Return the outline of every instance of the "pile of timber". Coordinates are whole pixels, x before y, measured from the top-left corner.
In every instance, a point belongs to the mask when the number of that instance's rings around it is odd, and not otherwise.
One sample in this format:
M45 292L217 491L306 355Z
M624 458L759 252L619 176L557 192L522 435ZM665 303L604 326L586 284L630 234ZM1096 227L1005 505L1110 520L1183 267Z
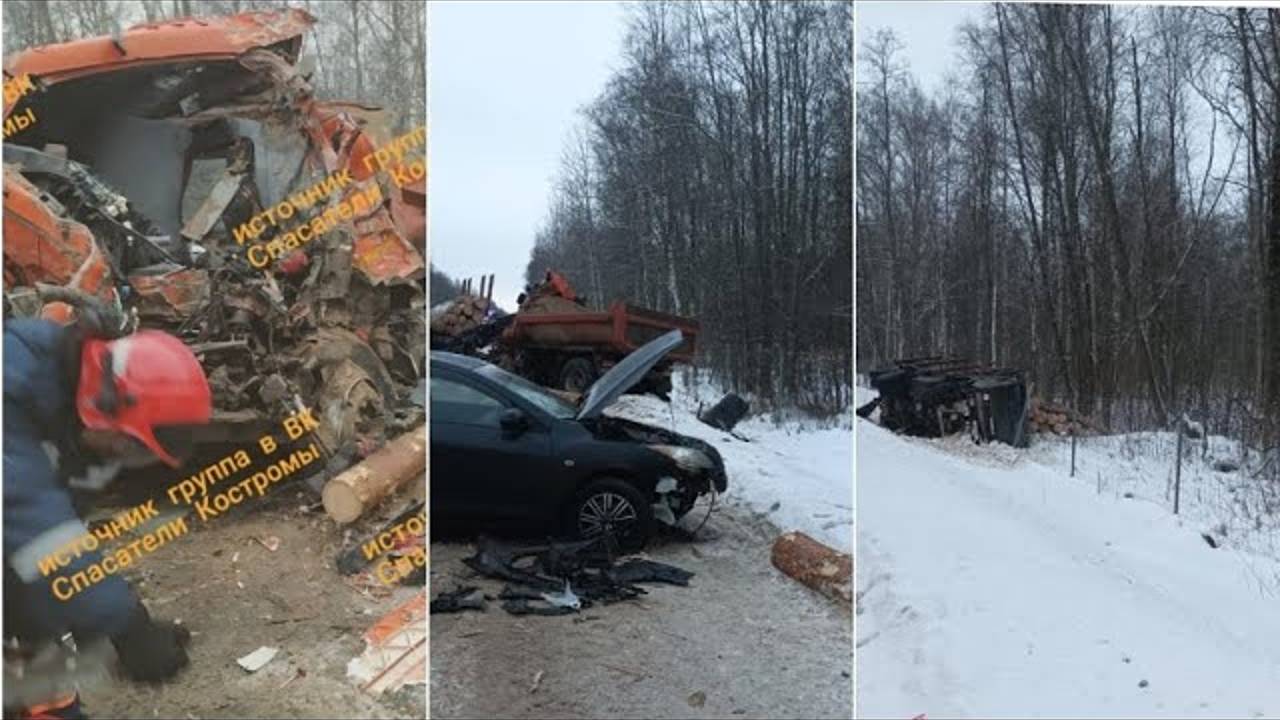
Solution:
M1086 434L1100 430L1095 424L1080 414L1065 407L1044 402L1033 398L1028 418L1028 425L1031 432L1059 435Z
M442 313L432 319L431 327L432 333L450 337L454 337L477 327L485 322L490 303L485 297L472 294L463 294L454 299L449 307Z
M588 307L575 299L564 297L549 283L542 283L531 289L526 298L519 308L520 313L576 313L586 311Z

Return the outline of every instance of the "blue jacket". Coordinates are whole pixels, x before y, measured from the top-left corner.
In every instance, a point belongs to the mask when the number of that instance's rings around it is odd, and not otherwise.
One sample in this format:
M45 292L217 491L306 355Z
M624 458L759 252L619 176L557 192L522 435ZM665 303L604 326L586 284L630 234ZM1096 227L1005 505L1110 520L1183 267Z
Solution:
M7 578L17 575L19 588L5 587L5 603L18 603L18 614L29 627L8 628L6 633L31 638L56 637L69 630L82 638L97 635L113 636L123 631L138 601L125 579L111 574L62 601L54 595L52 582L59 576L68 577L101 560L99 552L87 552L46 576L39 571L38 562L60 547L74 545L88 530L73 508L70 492L43 445L58 448L60 458L75 454L71 443L79 425L75 409L75 373L68 371L66 346L69 329L48 321L20 319L5 322L3 345L4 414L3 423L3 552ZM63 596L70 587L62 582Z

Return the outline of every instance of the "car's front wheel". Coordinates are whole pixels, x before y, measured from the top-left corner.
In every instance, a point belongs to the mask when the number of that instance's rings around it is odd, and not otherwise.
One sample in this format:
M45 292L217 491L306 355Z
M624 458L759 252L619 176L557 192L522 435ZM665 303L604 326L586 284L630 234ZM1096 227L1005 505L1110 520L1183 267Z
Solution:
M627 552L640 550L652 536L654 519L652 508L639 491L629 483L615 478L602 478L590 482L576 495L567 512L567 528L576 536L586 540L604 536L610 548Z

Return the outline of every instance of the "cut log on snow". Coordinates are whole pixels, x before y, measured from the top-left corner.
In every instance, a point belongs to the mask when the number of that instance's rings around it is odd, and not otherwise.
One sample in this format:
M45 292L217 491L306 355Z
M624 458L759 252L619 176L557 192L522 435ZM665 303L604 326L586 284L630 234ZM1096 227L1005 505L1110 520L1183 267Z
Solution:
M326 512L338 523L352 522L395 490L423 474L426 466L427 432L425 424L400 436L360 462L330 480L323 489L322 498Z
M787 575L826 596L841 603L852 604L852 559L850 555L839 552L803 533L792 531L779 536L772 546L771 558L773 565Z

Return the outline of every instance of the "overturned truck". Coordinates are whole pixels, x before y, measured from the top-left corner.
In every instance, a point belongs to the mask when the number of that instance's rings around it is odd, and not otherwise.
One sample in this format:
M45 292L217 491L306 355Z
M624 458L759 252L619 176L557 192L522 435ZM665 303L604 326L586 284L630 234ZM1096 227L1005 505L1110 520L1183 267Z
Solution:
M122 334L142 326L166 330L188 343L203 364L213 392L215 415L196 443L242 443L258 436L304 405L322 421L317 434L332 468L337 470L422 420L422 379L425 374L425 167L409 149L421 145L422 129L392 137L387 117L377 108L316 99L301 41L316 20L298 9L143 24L118 34L34 48L7 59L4 162L5 316L39 316L66 321L75 310L42 291L47 286L91 298L116 312Z
M924 357L894 361L892 365L869 373L870 384L879 396L857 410L860 417L869 417L878 407L881 425L896 432L927 437L935 437L968 431L977 442L999 441L1017 447L1026 447L1029 400L1024 374L1020 370L996 367L949 357Z

